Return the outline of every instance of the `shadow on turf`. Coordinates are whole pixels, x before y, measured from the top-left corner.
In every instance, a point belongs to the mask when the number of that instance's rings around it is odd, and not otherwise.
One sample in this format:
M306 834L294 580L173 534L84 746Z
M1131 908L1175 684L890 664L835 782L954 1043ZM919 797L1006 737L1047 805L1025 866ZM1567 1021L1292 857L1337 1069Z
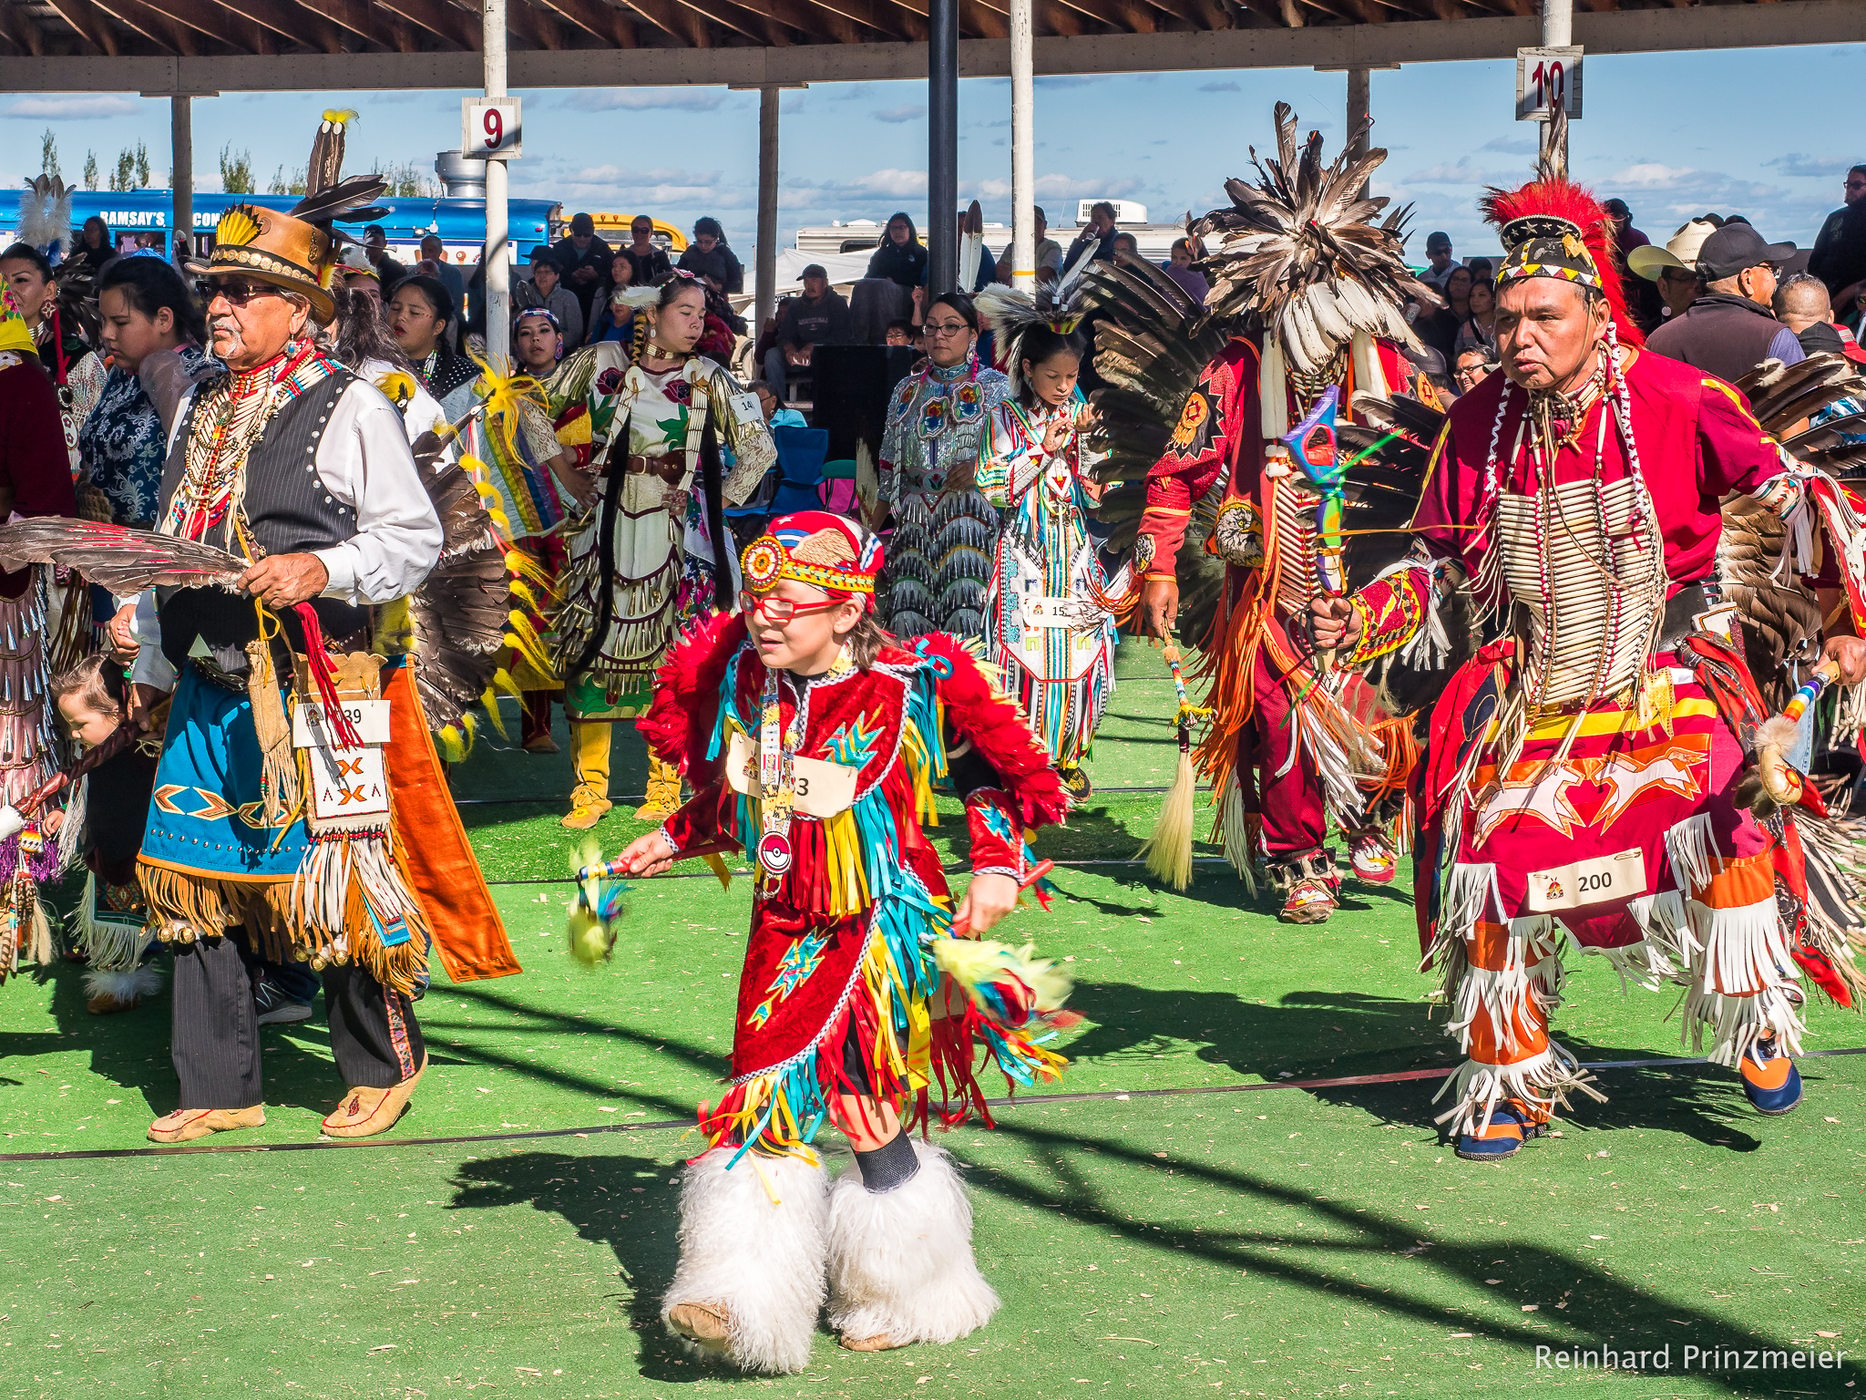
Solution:
M1479 1243L1447 1244L1420 1239L1418 1222L1323 1198L1263 1176L1174 1154L1153 1152L1114 1138L1091 1138L1001 1119L997 1130L1022 1142L1051 1179L1045 1183L985 1165L967 1171L972 1187L1171 1256L1184 1253L1311 1291L1321 1300L1356 1301L1435 1328L1453 1326L1531 1354L1538 1343L1584 1348L1651 1349L1663 1344L1796 1350L1790 1338L1764 1336L1676 1299L1659 1296L1619 1280L1590 1261L1506 1235ZM1230 1194L1230 1217L1253 1210L1297 1212L1305 1224L1281 1231L1217 1227L1217 1216L1206 1216L1195 1225L1161 1224L1122 1211L1153 1197L1151 1191L1128 1203L1102 1193L1078 1169L1085 1151L1156 1177L1163 1171ZM1357 1271L1402 1260L1421 1273L1417 1286L1379 1288L1353 1276ZM1757 1394L1754 1375L1694 1372L1694 1379L1745 1397ZM1490 1306L1482 1310L1445 1305L1433 1295L1449 1285L1483 1295ZM1834 1389L1866 1379L1866 1368L1808 1374ZM1506 1309L1534 1305L1536 1321ZM1447 1374L1444 1395L1463 1389ZM1799 1373L1780 1372L1784 1383Z
M612 1296L640 1340L640 1374L664 1381L698 1380L710 1374L710 1368L688 1357L666 1332L659 1318L660 1301L672 1277L676 1259L677 1169L651 1158L622 1155L569 1155L552 1152L529 1152L466 1162L456 1171L452 1209L489 1209L524 1204L566 1220L584 1239L612 1250L626 1290Z
M1062 1048L1072 1061L1133 1059L1137 1066L1191 1043L1197 1058L1243 1077L1309 1079L1381 1074L1421 1068L1452 1067L1455 1051L1426 1002L1357 994L1294 991L1272 1005L1253 1004L1230 993L1148 988L1119 982L1078 983L1069 1004L1093 1024ZM1753 1152L1761 1143L1740 1125L1754 1117L1732 1072L1716 1068L1637 1066L1612 1071L1608 1102L1602 1105L1577 1094L1563 1132L1656 1127L1683 1133L1705 1144ZM1361 1109L1380 1120L1437 1132L1436 1114L1447 1105L1431 1101L1440 1083L1425 1079L1398 1085L1362 1085L1303 1089L1314 1098ZM1651 1052L1564 1038L1561 1042L1584 1062L1648 1058Z
M20 1063L14 1057L88 1049L91 1072L128 1092L141 1095L156 1117L177 1109L179 1090L170 1055L172 1009L168 985L172 974L172 960L163 955L154 963L163 976L164 988L130 1011L96 1017L87 1011L81 964L60 961L48 975L53 987L50 1008L57 1029L41 1032L0 1032L0 1063ZM321 1117L341 1099L344 1087L332 1063L321 999L313 1020L286 1027L260 1027L264 1098L267 1106L311 1109Z

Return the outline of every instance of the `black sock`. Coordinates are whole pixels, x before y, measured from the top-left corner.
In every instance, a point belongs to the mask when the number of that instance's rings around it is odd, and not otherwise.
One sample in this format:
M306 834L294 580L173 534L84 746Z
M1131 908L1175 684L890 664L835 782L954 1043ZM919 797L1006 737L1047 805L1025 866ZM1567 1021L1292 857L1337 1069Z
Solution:
M903 1130L896 1138L881 1147L867 1151L855 1150L854 1155L866 1190L872 1193L885 1193L905 1184L918 1172L919 1165L909 1132Z

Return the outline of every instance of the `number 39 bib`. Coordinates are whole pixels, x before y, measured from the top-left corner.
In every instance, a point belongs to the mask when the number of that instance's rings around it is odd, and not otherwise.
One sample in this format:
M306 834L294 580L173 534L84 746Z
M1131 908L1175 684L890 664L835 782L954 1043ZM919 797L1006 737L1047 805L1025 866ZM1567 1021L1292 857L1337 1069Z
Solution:
M854 801L858 769L823 760L798 756L793 759L794 811L819 819L826 819L848 809ZM759 794L759 753L745 733L734 733L730 740L726 768L729 783L735 792L747 796Z

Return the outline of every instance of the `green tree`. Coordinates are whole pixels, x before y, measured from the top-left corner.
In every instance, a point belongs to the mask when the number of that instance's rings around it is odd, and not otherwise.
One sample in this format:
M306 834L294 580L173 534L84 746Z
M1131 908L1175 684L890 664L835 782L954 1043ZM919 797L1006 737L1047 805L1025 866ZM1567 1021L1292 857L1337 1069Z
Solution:
M126 192L136 188L134 182L135 166L133 153L127 149L119 152L116 165L109 182L109 189L113 192Z
M223 191L232 194L250 194L256 191L249 150L242 150L235 154L230 145L224 146L219 158L219 164Z
M53 177L59 177L61 173L55 136L49 127L42 133L42 174Z
M421 167L412 161L386 166L379 161L373 167L371 173L383 179L386 185L385 195L394 198L420 198L433 197L438 193L435 181L427 176Z
M83 187L87 190L94 191L98 188L100 177L99 167L94 151L87 150L85 163L83 169Z
M280 164L268 183L267 193L275 195L304 195L307 189L308 177L308 167L302 165L289 173L284 166Z
M146 188L150 185L151 171L145 142L139 142L135 152L135 171L136 183L133 188L140 189Z

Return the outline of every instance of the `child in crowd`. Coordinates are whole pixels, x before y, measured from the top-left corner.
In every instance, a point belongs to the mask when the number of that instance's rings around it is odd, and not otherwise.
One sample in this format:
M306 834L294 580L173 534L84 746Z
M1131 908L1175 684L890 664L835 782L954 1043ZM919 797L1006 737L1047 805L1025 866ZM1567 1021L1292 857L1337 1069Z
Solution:
M161 988L160 975L143 961L154 937L145 924L145 906L135 869L156 772L155 760L132 741L87 773L81 791L65 812L48 817L46 827L55 832L64 821L82 822L81 854L88 871L83 897L73 919L77 949L86 959L87 1008L93 1015L127 1011ZM89 751L107 742L127 721L127 683L121 665L94 653L54 679L50 687L61 725L77 751Z

